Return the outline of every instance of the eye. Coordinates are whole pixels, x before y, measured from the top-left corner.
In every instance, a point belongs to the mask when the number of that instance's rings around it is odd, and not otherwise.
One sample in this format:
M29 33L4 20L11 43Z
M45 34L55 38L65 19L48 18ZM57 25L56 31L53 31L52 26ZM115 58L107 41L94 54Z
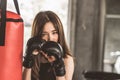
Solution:
M57 33L59 32L55 31L51 34L59 34Z
M48 34L46 33L42 33L42 37Z

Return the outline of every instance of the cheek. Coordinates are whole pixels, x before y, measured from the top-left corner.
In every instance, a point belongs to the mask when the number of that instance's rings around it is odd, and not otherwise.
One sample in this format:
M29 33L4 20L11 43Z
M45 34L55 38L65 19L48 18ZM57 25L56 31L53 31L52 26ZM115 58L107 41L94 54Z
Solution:
M58 42L58 35L54 36L55 43L56 42Z
M45 36L41 38L45 40L46 40L47 42L48 38L49 37Z

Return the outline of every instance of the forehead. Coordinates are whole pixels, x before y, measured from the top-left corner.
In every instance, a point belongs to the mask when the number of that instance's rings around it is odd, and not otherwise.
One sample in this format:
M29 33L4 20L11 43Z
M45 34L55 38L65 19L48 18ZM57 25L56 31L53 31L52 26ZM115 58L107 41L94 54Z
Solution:
M55 28L52 22L48 22L44 25L43 32L47 32L55 30Z

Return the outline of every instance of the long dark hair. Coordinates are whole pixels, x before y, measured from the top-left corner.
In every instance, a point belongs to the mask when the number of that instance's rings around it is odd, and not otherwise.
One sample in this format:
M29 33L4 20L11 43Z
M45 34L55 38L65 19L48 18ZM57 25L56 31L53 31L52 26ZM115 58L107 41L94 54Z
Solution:
M34 22L33 20L32 31L31 35L32 37L36 36L40 36L41 39L42 35L40 34L42 34L44 25L48 22L52 22L54 26L58 33L58 43L62 46L64 53L64 58L68 57L67 56L67 55L71 55L70 52L70 51L66 43L65 37L64 33L63 26L60 19L54 12L50 11L41 11L43 12L39 12L35 17ZM39 57L36 57L35 62L36 60L35 65L36 66L33 66L32 70L32 74L35 79L36 77L36 80L38 79L39 80L39 73L38 75L39 71L39 65L40 67L39 63L40 63Z

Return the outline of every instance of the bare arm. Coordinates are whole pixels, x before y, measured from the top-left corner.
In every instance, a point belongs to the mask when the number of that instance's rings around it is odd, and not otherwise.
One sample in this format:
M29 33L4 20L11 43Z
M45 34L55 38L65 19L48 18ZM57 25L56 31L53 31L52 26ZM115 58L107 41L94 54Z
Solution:
M31 68L25 68L23 69L22 80L31 80Z
M56 77L56 80L72 80L73 75L74 71L74 62L72 57L71 56L67 56L69 57L65 58L64 62L65 64L66 73L65 76L60 77Z
M74 71L74 64L73 57L69 56L67 56L69 57L65 59L65 62L66 74L65 76L66 80L72 80L73 75Z

